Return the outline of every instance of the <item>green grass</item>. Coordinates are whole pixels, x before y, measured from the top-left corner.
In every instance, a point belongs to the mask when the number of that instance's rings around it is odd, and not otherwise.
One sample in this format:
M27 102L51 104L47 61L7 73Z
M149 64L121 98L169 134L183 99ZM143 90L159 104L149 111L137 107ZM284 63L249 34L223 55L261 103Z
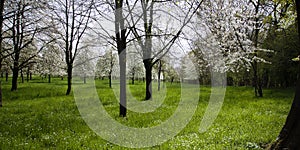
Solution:
M66 80L62 81L57 78L53 78L52 83L48 84L46 79L42 80L37 76L33 81L18 84L18 91L14 92L10 92L10 83L3 82L3 103L4 107L0 109L0 149L127 149L104 140L98 136L89 128L81 117L76 106L73 96L65 96L66 86ZM201 89L201 94L197 110L189 124L176 136L165 143L161 145L156 146L146 149L260 149L260 146L271 142L275 139L284 123L290 107L293 96L293 89L265 89L263 98L254 98L252 87L227 87L225 100L222 109L217 118L209 130L203 133L199 133L198 129L204 113L208 104L210 93L210 88L203 86ZM126 120L118 116L119 106L113 92L108 86L107 81L96 80L97 91L102 103L109 114L116 120L127 126L136 127L147 127L158 125L170 117L177 107L180 95L180 84L167 84L167 96L162 105L153 112L145 113L137 113L129 110ZM142 100L144 96L144 83L137 81L135 85L129 85L131 92L138 100ZM156 90L155 85L152 89Z

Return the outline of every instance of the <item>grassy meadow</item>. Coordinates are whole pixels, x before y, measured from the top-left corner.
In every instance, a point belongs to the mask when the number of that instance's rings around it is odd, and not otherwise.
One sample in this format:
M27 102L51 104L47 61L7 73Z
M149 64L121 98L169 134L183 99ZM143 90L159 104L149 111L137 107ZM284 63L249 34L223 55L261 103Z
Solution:
M68 96L65 95L67 82L58 78L53 78L52 83L48 83L47 79L42 80L40 77L36 77L28 82L18 84L18 91L14 92L10 92L10 82L6 82L2 80L3 98L3 106L0 110L0 149L105 149L130 149L116 145L104 140L90 129L80 115L72 95ZM197 110L189 124L176 136L163 144L146 149L205 149L209 150L220 149L260 149L268 143L275 139L284 123L290 107L294 92L293 88L285 89L264 89L264 98L255 98L252 87L227 87L225 99L221 111L212 126L205 133L199 133L198 129L204 113L208 104L210 93L210 88L205 86L201 86L201 93ZM126 119L118 117L119 106L113 92L108 86L107 80L97 80L96 85L98 94L107 112L116 120L123 124L133 127L146 127L158 125L172 115L178 104L178 100L180 96L180 84L166 84L167 90L167 95L161 107L153 112L143 114L129 111ZM135 85L130 85L130 89L132 93L137 99L142 100L144 96L144 83L137 81Z

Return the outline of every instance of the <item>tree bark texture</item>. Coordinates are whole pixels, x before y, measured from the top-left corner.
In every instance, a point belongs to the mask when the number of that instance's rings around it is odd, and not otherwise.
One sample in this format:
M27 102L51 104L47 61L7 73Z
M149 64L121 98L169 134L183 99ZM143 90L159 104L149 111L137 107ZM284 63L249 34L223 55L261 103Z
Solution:
M120 116L122 117L126 117L127 110L126 105L126 33L125 22L123 14L123 0L115 0L116 9L115 16L115 34L118 52L119 57L120 75Z
M12 73L13 72L12 82L11 91L16 91L17 89L18 74L19 71L18 64L17 62L14 62L14 65Z
M146 79L146 93L145 93L146 95L145 100L151 100L152 96L152 83L151 85L152 81L152 62L148 59L147 59L143 61L144 63Z

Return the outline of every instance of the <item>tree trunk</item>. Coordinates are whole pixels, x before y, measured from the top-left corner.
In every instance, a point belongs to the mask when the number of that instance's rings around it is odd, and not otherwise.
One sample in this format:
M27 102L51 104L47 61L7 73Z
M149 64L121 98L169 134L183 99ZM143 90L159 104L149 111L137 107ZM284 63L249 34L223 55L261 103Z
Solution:
M131 82L132 80L132 85L136 84L135 83L135 68L133 68L132 73Z
M22 69L21 72L21 82L24 83L24 77Z
M115 0L116 11L115 12L115 35L117 46L119 58L120 72L120 116L122 117L126 117L127 110L126 105L126 35L125 20L123 14L123 1Z
M300 112L300 81L298 78L294 99L289 113L284 126L281 131L275 143L273 143L269 149L276 150L287 149L296 150L300 149L299 141L300 137L300 118L299 120Z
M256 60L254 60L253 65L254 76L253 83L254 83L253 85L255 89L255 95L256 97L260 97L264 96L262 94L262 88L260 84L261 81L260 80L258 76L258 65ZM260 31L259 26L259 19L257 16L255 19L255 32L254 37L253 41L254 39L254 43L255 49L259 48L258 47L258 43L259 29ZM255 13L256 15L259 14L260 5L260 0L258 0L256 5L255 6ZM257 57L257 51L256 49L254 52L254 57Z
M6 80L7 83L8 81L8 72L7 70L5 74Z
M135 83L134 75L131 79L132 81L132 85L136 84Z
M298 76L297 82L295 94L291 108L286 120L285 124L282 129L276 141L273 143L269 149L281 150L282 149L299 150L300 148L299 140L300 138L300 117L299 119L300 113L300 79ZM296 1L297 21L299 42L300 42L300 20L299 22L300 16L300 1L296 0ZM300 74L300 64L298 61L298 75Z
M108 81L109 79L108 83L109 81L109 88L111 88L111 73L108 77Z
M152 65L150 60L148 59L147 59L142 62L144 62L144 66L146 71L145 77L146 75L146 95L145 100L150 100L152 97L152 83L151 85L152 81Z
M70 95L71 90L72 78L72 66L70 65L68 65L67 74L67 80L68 84L67 82L68 87L67 90L66 95Z
M126 105L127 105L126 98L126 53L121 53L123 54L119 54L120 66L120 116L122 117L126 117L127 110Z
M48 74L48 83L51 83L51 76L52 75Z
M30 80L32 80L32 73L30 73Z
M158 66L159 64L158 69L158 91L160 91L161 85L161 76L162 66L161 62L162 63L160 59Z
M255 95L257 98L258 94L257 89L258 91L257 82L257 65L256 60L253 64L252 69L253 67L253 79L252 84L254 88Z
M12 84L11 91L16 91L17 89L18 74L19 70L18 66L17 65L19 64L15 64L14 68L13 66L13 71Z

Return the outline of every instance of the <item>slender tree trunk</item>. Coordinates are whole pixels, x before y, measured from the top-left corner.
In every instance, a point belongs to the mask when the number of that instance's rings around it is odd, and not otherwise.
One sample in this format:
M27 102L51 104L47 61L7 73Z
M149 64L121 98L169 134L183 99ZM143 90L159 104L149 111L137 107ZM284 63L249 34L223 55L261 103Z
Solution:
M132 85L134 85L135 84L134 73L131 79L132 81Z
M51 74L48 74L48 83L51 83Z
M21 15L25 12L20 12L22 13L17 13L15 17L13 19L13 26L14 26L12 30L13 40L13 50L14 54L13 67L13 71L12 86L11 91L16 91L17 89L18 75L19 71L19 67L20 49L20 45L22 45L22 38L20 28L21 28L21 24L20 15Z
M22 69L21 72L21 82L24 83L24 75Z
M7 83L8 81L8 72L7 70L5 74L6 80Z
M281 150L282 149L299 150L300 148L299 140L300 138L300 117L299 119L300 113L300 79L298 76L297 82L295 94L291 108L286 120L285 124L282 129L276 141L271 146L269 149ZM297 21L298 28L299 44L300 42L300 20L299 22L300 16L300 1L296 0ZM298 61L298 75L300 74L300 64ZM300 58L300 52L299 54L298 58L299 56Z
M151 85L152 81L152 65L150 61L150 60L147 59L142 62L144 62L144 66L146 71L146 95L145 100L151 100L152 96L152 83Z
M115 12L115 34L118 52L119 57L120 75L120 116L122 117L126 117L127 110L126 105L126 36L125 19L123 15L123 0L115 0L116 11Z
M120 116L122 117L126 117L127 110L126 105L127 107L126 96L126 53L121 53L123 54L119 54L120 66Z
M256 98L257 97L263 97L262 83L260 78L257 76L259 76L258 73L258 65L256 61L254 59L253 66L253 85ZM255 58L257 56L256 52L255 54Z
M146 93L145 100L151 100L152 96L152 69L153 65L152 52L153 45L152 40L152 31L153 15L153 11L154 3L156 2L152 1L141 1L144 6L143 11L143 15L144 31L146 35L145 38L144 44L142 45L143 55L143 61L146 72L145 77L146 75ZM150 2L149 10L148 8L149 2ZM149 11L149 15L147 12ZM148 18L148 16L149 17L149 21Z
M19 71L18 64L14 63L13 71L12 84L11 91L16 91L17 89L18 74Z
M66 95L70 95L72 82L72 65L68 65L67 73L68 77L67 75L67 81L68 83L67 82L68 87L67 90Z
M135 83L135 70L136 72L135 67L133 67L132 70L131 77L132 75L131 80L133 86Z
M158 66L159 64L158 69L158 91L160 91L161 85L161 76L162 66L161 62L162 63L160 59Z
M109 77L109 87L112 88L112 76L110 72Z
M28 74L30 75L30 80L32 80L32 73Z
M257 81L258 83L257 70L257 63L255 60L253 63L253 80L252 84L254 88L255 95L257 98L258 94L258 85Z
M264 96L261 94L263 93L262 89L262 85L259 83L261 82L259 77L257 76L259 76L258 71L258 65L256 60L254 60L253 65L254 74L253 85L255 89L255 96L260 97ZM258 47L258 41L259 29L260 31L259 26L259 19L257 16L255 19L255 27L254 40L253 38L254 42L255 49L254 53L254 57L257 57L257 50L256 50ZM260 0L258 0L256 5L255 6L255 14L259 14L259 10L261 3L260 5Z

